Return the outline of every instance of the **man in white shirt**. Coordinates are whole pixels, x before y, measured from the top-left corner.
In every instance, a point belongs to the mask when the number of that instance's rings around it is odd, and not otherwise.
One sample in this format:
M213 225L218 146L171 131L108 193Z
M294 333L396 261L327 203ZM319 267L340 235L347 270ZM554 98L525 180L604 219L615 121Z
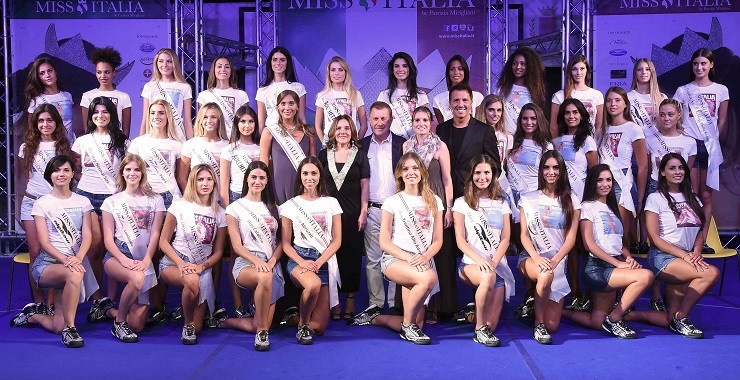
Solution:
M389 105L383 102L374 102L370 108L368 125L370 126L372 134L364 138L361 143L360 153L367 155L370 166L369 201L367 224L365 230L366 265L369 299L369 307L349 322L356 325L366 324L381 312L385 302L385 295L380 264L382 253L379 242L381 215L381 207L385 199L396 192L394 170L403 152L402 147L405 139L390 132L390 127L392 123L392 111ZM395 286L389 286L388 307L394 307L393 295L395 291Z

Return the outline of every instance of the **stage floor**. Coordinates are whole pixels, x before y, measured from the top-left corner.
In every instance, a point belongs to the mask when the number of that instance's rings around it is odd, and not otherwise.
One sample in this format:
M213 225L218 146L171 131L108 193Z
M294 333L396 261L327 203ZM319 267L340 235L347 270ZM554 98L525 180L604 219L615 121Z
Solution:
M500 325L495 333L502 341L502 347L488 349L472 341L473 325L441 323L423 328L433 341L432 346L417 346L402 340L394 332L376 327L347 327L344 322L331 322L326 335L315 338L313 346L302 346L295 343L294 328L277 328L270 332L271 351L263 353L253 350L253 335L229 330L206 329L199 334L197 346L183 346L180 342L181 323L174 322L160 325L144 331L138 344L122 344L110 334L111 322L89 324L84 320L91 303L80 304L77 326L86 343L82 349L67 349L61 344L60 337L39 328L9 328L9 320L30 298L23 266L16 266L12 311L0 313L0 379L54 378L65 379L126 378L132 376L143 379L198 378L236 379L241 378L381 378L440 378L448 375L457 378L507 378L514 379L601 378L607 379L627 377L637 379L688 378L735 378L740 370L740 289L736 258L728 262L723 295L718 297L718 285L695 309L691 320L706 333L703 340L693 340L677 335L668 330L633 322L629 325L640 334L637 340L620 340L601 331L591 331L564 320L550 347L541 345L532 340L532 329L513 318L513 311L521 300L521 283L517 287L517 295L504 308ZM8 293L10 259L0 259L0 295ZM368 304L365 289L356 295L357 312ZM472 299L471 289L460 286L460 304ZM169 305L176 304L179 292L170 290ZM638 309L648 308L648 299L644 296L638 303ZM231 297L222 295L224 307ZM712 260L720 267L722 261Z

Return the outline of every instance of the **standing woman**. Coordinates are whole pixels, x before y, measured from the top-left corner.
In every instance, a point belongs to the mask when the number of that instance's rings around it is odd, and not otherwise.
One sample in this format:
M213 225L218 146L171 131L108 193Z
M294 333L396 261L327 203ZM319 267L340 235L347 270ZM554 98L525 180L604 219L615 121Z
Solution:
M121 65L122 59L119 52L110 46L93 51L91 59L95 66L95 74L99 84L98 88L83 93L80 104L82 112L82 116L83 120L87 120L89 103L95 98L101 96L105 96L111 99L116 106L118 117L122 125L122 130L125 135L129 136L131 121L131 110L132 104L129 95L123 91L117 90L114 81L117 69Z
M84 343L75 326L75 317L78 303L85 300L99 288L86 256L92 240L91 225L91 213L92 207L88 199L71 191L71 183L74 177L75 169L74 161L68 156L60 155L51 159L45 168L44 177L52 187L51 193L43 196L35 202L32 213L42 251L31 267L33 277L39 287L61 289L55 293L56 312L53 316L43 314L34 303L27 304L10 322L11 327L27 326L33 324L38 324L50 331L62 335L62 342L65 346L73 348L82 347Z
M712 194L714 190L719 190L719 168L723 160L719 138L726 125L729 100L729 92L727 87L715 82L714 57L712 50L704 48L697 50L692 56L690 77L693 81L678 88L673 97L683 103L683 113L685 133L697 141L697 157L691 169L691 176L693 180L692 188L700 197L703 204L703 210L706 221L703 225L702 234L706 237L713 211ZM712 249L705 245L703 249L703 253L713 253Z
M257 110L260 134L265 127L278 123L280 116L279 103L280 105L279 94L287 90L291 90L297 94L296 105L297 118L302 124L306 122L305 112L306 102L306 91L304 86L297 80L292 57L288 50L280 46L276 46L270 53L267 60L269 65L265 66L266 74L265 80L261 87L259 87L255 96L257 103Z
M254 348L258 351L267 351L270 347L268 333L275 309L275 303L283 294L284 279L279 261L283 251L282 244L278 244L277 237L278 224L276 207L273 201L269 185L270 177L268 166L260 161L249 162L243 181L242 197L235 200L226 209L226 219L233 250L237 256L232 271L235 283L239 286L254 291L255 313L254 318L233 318L216 321L215 326L222 328L235 328L255 334Z
M58 73L52 60L47 57L39 57L31 64L24 88L25 102L28 114L33 114L36 108L42 104L51 104L58 110L62 118L68 141L72 144L77 136L74 130L75 123L75 116L73 108L74 104L70 93L65 91L61 91L61 86L59 82ZM32 124L28 128L36 128Z
M259 160L260 150L259 144L260 140L257 125L257 114L252 108L245 104L237 110L231 126L229 144L222 149L220 156L220 170L221 174L219 187L223 204L227 206L232 202L240 198L244 183L245 174L250 163Z
M635 62L632 77L632 81L628 95L631 106L630 110L633 120L643 128L643 132L647 135L652 131L657 124L658 117L657 110L662 101L667 98L660 90L654 64L649 58L640 58Z
M601 161L610 166L614 179L617 201L620 207L620 217L627 232L624 237L628 247L633 235L633 220L641 209L647 183L648 164L646 143L642 128L631 120L630 105L626 91L620 87L610 87L606 93L605 100L607 111L605 118L606 126L599 149ZM638 168L637 189L637 200L633 199L634 178L631 171L631 160L634 153Z
M230 127L234 121L239 119L236 116L237 110L244 105L248 105L249 99L247 93L237 87L237 77L234 72L233 63L229 57L221 55L215 58L210 67L207 82L207 89L199 93L196 100L199 108L209 103L216 103L224 115L225 125ZM227 134L230 139L232 130L227 128Z
M464 196L456 199L453 208L457 245L464 255L458 269L458 274L461 280L475 288L475 317L476 323L474 337L475 342L491 347L500 346L500 340L493 334L498 324L504 300L508 301L510 296L514 294L514 278L505 256L510 240L510 220L511 210L497 181L497 166L488 155L480 155L473 158L470 171L464 185Z
M274 124L267 125L261 133L260 140L260 162L271 163L272 175L275 180L273 186L275 192L276 204L282 204L294 196L294 189L297 170L300 163L306 156L316 156L316 143L312 129L300 119L298 114L300 99L299 94L291 90L286 90L277 95L277 108L280 116Z
M417 68L413 61L412 57L406 52L396 52L389 62L387 70L388 76L388 88L379 93L377 100L389 104L392 110L392 117L391 132L407 139L413 135L413 112L417 107L430 104L427 94L417 86Z
M220 109L216 103L209 103L200 108L197 115L194 133L194 137L183 144L179 171L180 181L184 183L188 177L190 170L196 166L202 164L207 164L212 168L215 174L217 183L220 179L221 172L220 167L220 158L222 149L229 144L229 140L227 139L223 116ZM216 198L220 194L216 192Z
M662 158L659 168L658 191L649 195L645 207L645 217L649 235L652 245L648 257L648 264L658 280L665 281L670 330L690 338L703 338L703 332L694 326L688 317L694 307L716 282L720 274L718 269L704 261L701 252L705 240L701 231L704 224L709 223L702 209L702 205L697 196L692 192L690 175L687 163L679 153L668 153Z
M295 196L280 206L279 210L281 219L283 252L290 258L287 265L288 272L295 284L303 289L300 300L298 329L296 336L299 344L313 344L313 334L321 335L325 332L329 319L329 309L338 304L338 286L342 286L337 264L336 253L342 243L342 227L341 218L342 210L337 200L329 196L326 187L326 178L322 173L322 166L317 158L309 156L302 160L298 168L299 177L295 181Z
M352 81L349 65L342 57L334 56L327 65L324 89L317 95L315 104L316 108L315 125L318 139L324 146L332 136L324 135L324 126L331 126L334 119L341 115L349 115L355 126L360 125L358 136L362 139L367 131L367 117L364 105L364 100L360 91L356 89Z
M511 187L516 204L522 194L538 189L541 156L546 152L554 148L548 131L547 121L542 110L532 102L523 106L517 121L517 129L513 138L513 146L506 163L507 171L507 178Z
M520 255L518 267L525 278L535 283L534 306L534 339L540 344L550 344L552 340L550 333L558 329L563 308L564 298L570 291L566 275L566 256L574 248L580 217L580 200L572 193L567 177L565 163L561 155L556 151L548 151L543 154L539 167L537 191L522 195L519 209L521 222L526 228L521 228L521 239L524 249Z
M168 48L161 48L154 58L152 79L144 85L141 95L143 99L143 110L148 110L151 103L159 99L165 100L170 108L174 122L174 130L178 141L183 142L193 137L192 115L192 89L183 76L181 70L179 61L174 51ZM147 115L144 111L142 119L139 135L145 134L147 129Z
M449 89L453 86L461 83L469 85L470 77L470 73L468 65L465 59L459 55L455 55L448 61L446 66L445 77L448 91L436 95L433 99L434 116L439 124L450 119L454 116L449 103ZM471 114L474 114L483 100L483 95L479 92L473 90Z
M17 212L26 235L31 265L35 262L41 251L38 232L31 212L36 201L51 191L53 187L44 179L44 172L49 160L58 155L72 156L71 147L64 128L62 118L55 106L48 104L40 104L31 116L30 125L35 127L26 129L24 143L20 146L18 154L20 171L17 171L20 175L16 183L16 194L23 194L20 204L20 212ZM29 265L29 279L31 287L33 301L41 314L50 313L53 306L53 291L49 291L48 302L44 303L44 296L34 280Z
M128 154L122 161L118 171L117 182L119 192L107 198L101 207L103 211L103 233L105 246L107 250L104 261L105 271L109 276L125 286L120 299L118 309L110 309L115 318L111 334L123 342L130 343L139 341L136 332L141 332L145 326L149 299L149 290L157 284L156 274L151 260L158 247L158 243L165 212L164 202L161 196L153 191L148 183L145 161L135 154Z
M166 254L160 263L160 278L167 284L176 286L183 289L181 298L184 323L181 338L183 344L188 345L197 344L197 334L201 330L207 307L214 314L213 318L217 320L223 318L221 314L215 312L215 294L211 268L220 263L226 236L226 223L224 211L218 204L218 184L215 173L210 165L201 164L194 167L190 172L182 199L174 202L167 212L159 242L159 248Z
M544 65L538 53L529 47L524 46L516 49L509 57L503 67L497 86L496 93L502 97L505 102L504 107L506 111L505 127L512 134L516 132L517 120L523 106L528 103L533 103L544 110L546 106L545 71Z
M450 164L450 155L447 145L435 134L431 131L432 117L430 110L425 106L421 106L414 109L413 118L414 135L403 144L403 153L415 153L420 157L428 172L427 184L434 194L441 199L445 200L443 227L448 229L453 223L452 207L453 201L453 193ZM456 311L457 305L457 285L455 277L455 258L451 249L454 239L454 233L451 229L444 232L443 245L434 257L441 291L430 300L427 312L427 322L433 324L437 322L438 314L450 315Z
M147 117L147 133L136 138L130 144L128 152L140 156L146 163L147 178L152 190L163 197L165 209L169 207L174 199L178 199L182 196L181 189L185 187L185 181L178 182L178 172L180 168L182 143L176 139L171 110L165 100L159 99L150 104Z
M336 255L342 284L340 291L346 294L346 300L343 318L349 320L354 317L354 295L360 288L362 256L365 251L363 233L367 220L368 212L370 167L367 155L359 154L359 144L357 132L354 123L349 115L341 115L334 119L328 132L329 140L326 148L319 152L318 158L323 167L322 177L331 179L326 181L329 196L336 198L342 210L341 220L342 228L342 244L339 248ZM339 304L332 309L332 319L338 321L341 317Z
M652 281L651 272L635 261L623 244L622 236L624 229L619 217L619 211L613 185L613 178L609 166L605 164L598 164L589 170L584 191L581 213L580 229L585 246L589 253L584 270L584 279L593 293L593 307L591 312L581 311L563 310L563 316L587 327L597 330L603 329L618 337L625 339L633 339L637 337L637 333L628 327L624 322L625 317L640 296L650 285ZM621 290L621 298L615 303L617 290ZM665 321L665 313L658 313L657 316L663 315Z
M589 116L589 121L592 128L591 135L596 137L600 136L602 132L604 100L603 94L599 91L589 86L592 76L592 70L586 58L582 55L578 54L571 58L566 68L565 75L565 88L553 94L551 108L550 129L551 135L557 137L558 133L557 117L561 103L568 98L574 98L580 100L588 112Z
M75 192L89 199L95 213L92 218L91 223L92 240L88 256L98 284L102 284L104 244L102 237L100 219L102 215L101 207L104 200L117 191L117 172L122 159L125 155L128 141L121 129L115 106L108 97L97 97L92 100L88 108L87 133L75 140L71 150L76 154L78 163L81 167L81 175ZM109 281L108 296L101 298L99 293L93 294L94 302L88 316L88 322L99 321L113 317L107 313L113 306L111 299L115 294L117 287L115 283Z

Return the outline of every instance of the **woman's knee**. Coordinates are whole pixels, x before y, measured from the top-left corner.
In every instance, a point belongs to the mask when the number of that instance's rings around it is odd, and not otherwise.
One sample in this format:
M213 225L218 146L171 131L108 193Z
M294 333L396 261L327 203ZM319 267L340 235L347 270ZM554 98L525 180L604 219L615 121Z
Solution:
M264 289L264 290L271 289L272 286L273 274L272 272L259 272L258 275L257 282L258 280L258 286Z
M184 276L182 280L183 286L183 291L187 291L193 294L199 294L199 276L193 274L189 274Z

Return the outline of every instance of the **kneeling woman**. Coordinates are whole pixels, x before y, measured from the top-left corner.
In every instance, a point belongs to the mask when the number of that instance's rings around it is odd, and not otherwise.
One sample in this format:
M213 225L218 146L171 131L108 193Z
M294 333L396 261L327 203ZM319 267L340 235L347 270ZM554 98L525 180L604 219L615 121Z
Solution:
M165 212L164 199L153 191L147 180L146 164L140 156L129 153L122 161L118 171L117 182L119 192L107 198L100 207L103 212L103 239L107 252L104 259L104 268L107 274L125 286L120 298L118 310L112 309L108 312L115 317L112 334L121 341L130 343L139 341L136 333L142 331L145 325L149 300L148 291L157 284L156 275L151 260L157 248Z
M310 156L303 159L298 166L295 184L295 196L280 206L282 244L284 253L289 257L287 268L294 284L303 289L300 300L298 330L296 336L299 344L313 344L313 334L321 335L325 332L329 319L329 309L338 304L338 287L341 283L335 254L341 245L341 218L342 210L337 200L328 196L321 165L317 158Z
M198 164L190 172L182 199L175 201L168 210L158 245L165 255L160 264L160 278L167 284L182 288L182 304L184 323L181 339L183 344L189 345L197 343L197 333L201 330L207 305L215 320L221 318L215 310L215 294L211 268L219 263L222 257L226 231L225 211L219 206L216 175L209 164Z
M422 330L425 312L424 307L428 303L431 296L439 291L436 269L433 259L442 246L443 219L443 202L432 191L428 183L428 172L420 157L414 153L406 153L399 160L395 170L397 193L387 198L382 207L381 227L379 240L382 251L381 268L386 278L402 286L403 316L380 315L372 319L371 324L386 327L398 332L402 338L416 344L430 344L431 340Z
M55 292L55 301L56 313L52 316L46 315L38 311L35 302L25 306L22 311L11 320L11 327L38 324L55 333L62 335L62 343L71 348L82 347L84 343L75 326L75 316L79 301L83 302L99 288L86 255L92 243L91 225L92 205L86 197L73 193L69 186L74 177L75 165L71 158L65 155L60 155L51 159L45 168L44 177L52 186L51 192L36 201L31 212L37 231L41 252L31 268L31 272L39 288L54 288L63 290Z
M586 249L590 253L585 265L584 276L585 281L593 292L593 308L591 312L563 310L563 316L585 326L598 330L603 329L620 338L632 339L637 337L637 333L631 329L623 322L624 318L639 297L652 283L652 274L633 259L623 244L623 225L619 217L619 209L613 184L614 180L609 166L605 164L597 164L589 170L585 182L581 214L580 229ZM616 290L622 290L622 298L615 304Z
M499 321L504 299L508 300L514 291L514 277L505 257L510 239L510 222L511 210L497 179L499 175L493 160L488 155L477 155L471 161L471 169L464 185L464 197L457 198L452 209L454 219L457 244L464 255L458 269L459 276L466 283L477 288L475 294L475 314L476 324L474 341L486 346L495 347L500 345L500 340L493 334Z
M677 153L669 153L662 157L659 168L658 187L657 191L649 195L645 205L645 219L649 238L652 244L648 257L648 265L658 279L665 282L668 307L668 321L671 330L690 338L703 338L703 332L694 326L688 317L693 308L712 287L719 277L719 269L705 262L701 253L704 242L703 236L700 232L704 223L710 223L706 220L701 204L692 191L689 167L681 155Z
M519 260L519 269L525 277L536 283L535 294L535 320L534 337L537 342L544 344L551 344L550 332L555 332L559 326L564 298L570 291L565 272L566 256L574 247L580 216L580 202L572 192L568 180L564 160L559 152L552 150L544 153L539 164L538 175L538 190L523 194L519 204L521 224L527 228L521 228L521 239L524 250Z
M219 328L233 328L256 334L254 345L257 351L267 351L270 347L268 332L273 317L276 301L284 295L284 281L279 261L283 251L282 245L277 243L276 236L278 228L277 214L270 188L270 175L267 165L260 161L253 161L247 166L243 182L242 197L231 203L226 209L226 219L233 250L238 256L235 260L232 273L237 286L254 291L255 311L254 318L231 318L216 322Z

